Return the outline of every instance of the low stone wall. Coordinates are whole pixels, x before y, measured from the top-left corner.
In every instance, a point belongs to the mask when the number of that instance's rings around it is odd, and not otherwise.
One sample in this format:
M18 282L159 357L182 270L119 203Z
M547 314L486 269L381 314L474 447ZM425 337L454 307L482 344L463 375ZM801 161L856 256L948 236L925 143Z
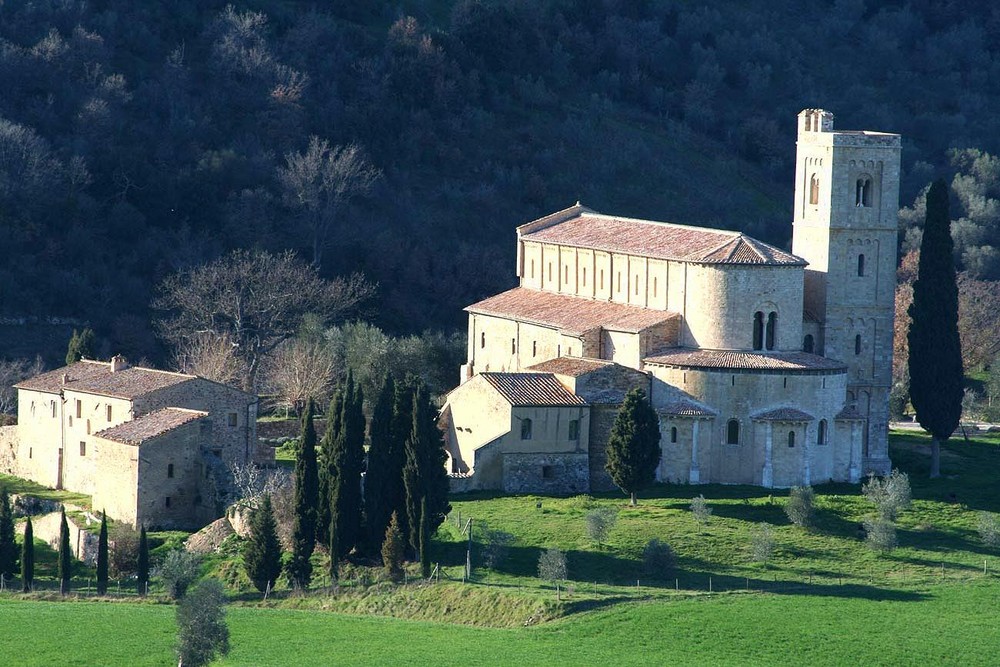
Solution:
M503 458L503 469L504 491L510 493L530 493L563 494L585 493L589 491L589 462L587 453L504 453Z
M76 559L92 566L96 565L99 538L97 534L91 532L86 528L78 525L73 517L67 516L69 532L70 549ZM58 551L60 535L61 512L51 512L53 513L31 519L35 539L41 539L48 543L53 549ZM23 535L25 524L20 522L17 527L18 532ZM95 530L99 529L99 524L95 524Z

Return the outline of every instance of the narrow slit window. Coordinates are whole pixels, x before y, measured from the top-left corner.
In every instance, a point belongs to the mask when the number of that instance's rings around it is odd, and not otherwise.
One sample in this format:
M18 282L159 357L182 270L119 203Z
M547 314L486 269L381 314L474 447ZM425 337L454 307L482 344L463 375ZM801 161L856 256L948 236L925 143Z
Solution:
M511 342L511 352L512 354L516 353L516 339L512 337Z
M537 341L533 341L532 344L532 355L533 357L537 356Z
M670 438L671 443L677 443L678 439L678 432L677 427L671 427Z
M860 334L855 335L855 355L860 355L862 350L862 338Z
M481 331L480 340L480 346L481 348L485 348L485 344L486 342L485 337L485 333Z
M236 412L231 412L228 416L228 422L229 426L235 428L238 424L238 416Z
M532 259L530 262L530 277L533 279L535 276L535 261Z
M167 477L169 478L173 478L174 476L174 464L170 463L167 467Z
M585 266L583 269L582 267L582 284L585 288L586 287L587 281L587 270Z
M859 254L857 260L857 276L861 277L865 276L865 254Z
M795 432L793 431L789 431L787 439L789 449L795 447Z

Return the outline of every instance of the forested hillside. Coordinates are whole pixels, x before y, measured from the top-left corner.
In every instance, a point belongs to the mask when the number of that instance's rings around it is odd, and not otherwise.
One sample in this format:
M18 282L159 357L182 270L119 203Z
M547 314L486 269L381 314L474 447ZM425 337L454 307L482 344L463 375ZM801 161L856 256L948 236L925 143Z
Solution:
M989 3L925 0L902 2L756 0L702 3L677 0L498 0L302 3L257 0L230 5L222 1L6 0L0 3L0 317L73 317L90 322L109 346L137 358L163 359L150 322L155 288L167 275L237 248L294 249L329 277L360 271L380 286L373 321L396 334L460 327L463 305L513 284L513 226L580 200L600 211L740 229L782 246L789 238L795 113L816 105L835 111L838 127L895 131L904 134L902 204L910 204L933 177L976 171L963 207L972 228L967 237L981 277L1000 278L995 250L999 214L992 196L1000 179L971 154L948 154L954 148L1000 153L1000 12ZM347 151L367 171L370 187L295 187L295 165L343 157Z

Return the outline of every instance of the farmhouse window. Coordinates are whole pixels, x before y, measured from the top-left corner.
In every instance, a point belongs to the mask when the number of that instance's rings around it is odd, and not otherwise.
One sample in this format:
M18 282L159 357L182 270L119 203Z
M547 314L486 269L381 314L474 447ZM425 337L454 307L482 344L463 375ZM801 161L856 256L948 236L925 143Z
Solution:
M542 479L555 479L555 474L554 467L550 465L542 465Z
M82 415L82 402L79 398L76 401L76 417L81 419Z
M579 420L570 420L568 428L568 439L571 441L577 441L579 438Z
M521 440L532 440L532 420L529 418L524 418L521 423Z
M231 412L228 416L228 423L230 427L236 427L238 424L238 416L236 412Z
M106 418L108 422L111 422L113 417L113 409L111 405L107 405L106 408Z
M79 446L80 457L81 456L86 456L86 442L84 441L80 441Z

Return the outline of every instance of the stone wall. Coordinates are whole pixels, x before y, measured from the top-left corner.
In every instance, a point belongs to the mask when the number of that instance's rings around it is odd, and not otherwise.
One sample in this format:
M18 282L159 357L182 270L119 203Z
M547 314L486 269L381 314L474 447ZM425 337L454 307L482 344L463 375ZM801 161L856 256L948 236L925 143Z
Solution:
M99 536L95 533L88 530L86 526L78 525L75 519L71 516L67 516L71 552L76 559L92 566L96 566ZM34 537L45 541L54 550L58 551L60 538L61 512L54 512L43 516L31 518ZM25 522L17 525L18 532L23 535L25 528ZM99 522L94 525L94 531L99 530Z
M617 488L605 468L607 460L606 449L612 427L619 411L620 405L596 404L591 406L590 445L588 459L588 466L591 492L601 492L612 491Z
M4 426L0 427L0 474L13 475L18 475L17 460L18 436L18 429L15 424L14 426Z
M503 458L503 467L504 491L510 493L579 494L589 491L589 480L588 457L586 453L550 453L526 454L504 453Z

